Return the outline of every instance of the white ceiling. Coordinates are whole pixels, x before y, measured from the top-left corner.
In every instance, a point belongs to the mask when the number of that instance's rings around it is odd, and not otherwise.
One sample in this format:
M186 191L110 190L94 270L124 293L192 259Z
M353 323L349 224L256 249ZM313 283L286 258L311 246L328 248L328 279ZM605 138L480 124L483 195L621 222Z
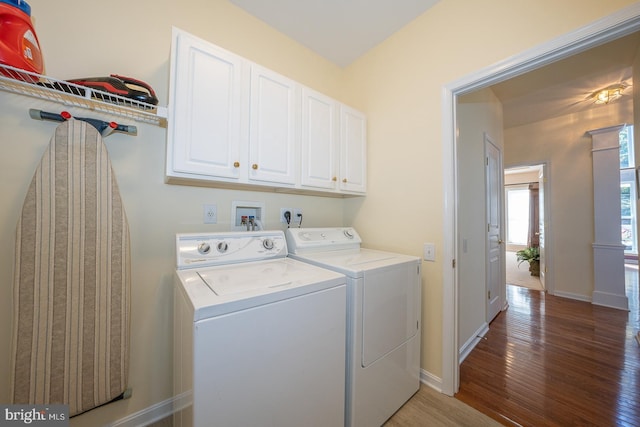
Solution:
M343 68L386 39L440 0L228 0L232 3Z
M596 91L614 84L622 83L628 86L623 93L623 97L618 102L630 98L632 91L632 63L640 45L640 33L635 33L556 62L541 68L492 86L493 91L503 104L504 127L507 128L593 108L602 108L601 104L596 106L590 96Z
M232 3L338 65L345 67L437 3L437 0L228 0ZM631 64L640 44L640 33L636 33L492 86L493 91L502 103L505 128L520 125L592 108L599 108L588 97L595 91L615 83L631 84ZM632 88L628 86L622 98L631 96Z

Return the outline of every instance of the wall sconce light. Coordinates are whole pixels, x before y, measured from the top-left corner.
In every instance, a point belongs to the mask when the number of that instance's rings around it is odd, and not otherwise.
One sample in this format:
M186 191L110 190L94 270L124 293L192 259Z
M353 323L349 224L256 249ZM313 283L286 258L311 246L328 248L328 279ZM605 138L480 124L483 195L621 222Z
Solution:
M592 93L591 98L594 100L595 104L607 104L616 99L622 96L623 91L628 86L621 84L616 84L596 91Z

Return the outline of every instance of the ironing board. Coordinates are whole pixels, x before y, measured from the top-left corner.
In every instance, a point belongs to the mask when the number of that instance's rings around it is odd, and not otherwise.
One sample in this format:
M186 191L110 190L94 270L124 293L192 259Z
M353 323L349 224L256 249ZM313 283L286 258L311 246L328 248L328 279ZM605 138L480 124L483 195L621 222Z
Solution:
M31 181L17 226L14 274L13 355L11 394L14 404L68 404L70 417L111 401L121 395L127 388L130 310L130 256L128 224L107 150L98 131L83 121L71 119L59 125Z

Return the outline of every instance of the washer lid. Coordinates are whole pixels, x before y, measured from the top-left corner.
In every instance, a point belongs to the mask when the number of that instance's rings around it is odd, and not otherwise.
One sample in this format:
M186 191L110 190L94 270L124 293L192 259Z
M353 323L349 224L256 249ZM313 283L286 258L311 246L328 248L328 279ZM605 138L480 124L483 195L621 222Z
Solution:
M177 284L194 309L194 321L258 306L346 284L346 277L342 274L289 258L281 258L269 260L191 269L176 270Z
M196 272L216 296L222 296L247 293L253 291L274 289L291 286L294 280L300 281L301 277L296 279L296 265L286 262L270 262L268 263L257 262L253 263L238 264L222 269L208 268Z

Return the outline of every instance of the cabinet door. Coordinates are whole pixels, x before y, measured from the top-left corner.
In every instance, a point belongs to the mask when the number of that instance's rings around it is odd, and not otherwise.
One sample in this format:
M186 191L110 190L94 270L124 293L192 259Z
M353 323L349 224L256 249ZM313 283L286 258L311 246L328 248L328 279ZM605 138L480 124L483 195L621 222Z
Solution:
M206 176L238 179L242 162L240 154L243 64L242 59L205 41L174 28L174 35L172 49L170 100L170 117L168 128L169 137L167 171L167 175L195 174Z
M366 118L363 113L343 105L340 109L341 146L340 151L340 175L339 180L340 190L342 191L362 194L366 192Z
M338 122L338 103L333 99L304 87L302 94L301 145L301 186L333 190L337 189L338 139L339 135Z
M251 98L249 146L249 180L294 185L296 181L296 132L298 92L295 82L264 68L257 66L252 66L251 75Z

